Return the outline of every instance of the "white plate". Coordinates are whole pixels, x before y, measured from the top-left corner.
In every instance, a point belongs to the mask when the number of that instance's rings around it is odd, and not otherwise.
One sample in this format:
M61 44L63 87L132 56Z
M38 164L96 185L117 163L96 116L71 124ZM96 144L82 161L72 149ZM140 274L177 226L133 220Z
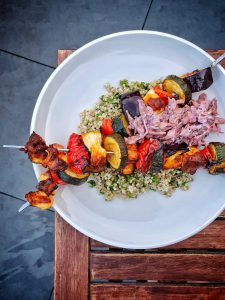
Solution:
M150 31L130 31L109 35L96 40L82 47L62 63L54 72L44 86L37 101L32 118L31 131L35 131L46 139L47 143L57 142L66 146L69 135L76 130L79 123L79 112L92 107L100 95L105 93L103 85L107 82L117 86L119 79L124 79L140 81L150 81L171 74L182 74L188 71L208 66L212 59L206 52L193 44L178 37L163 33ZM224 189L225 179L223 175L212 176L203 170L197 172L189 191L185 192L179 190L170 199L155 192L148 192L135 199L125 199L116 198L110 202L106 202L102 196L95 189L91 189L87 184L80 186L68 186L59 188L55 197L54 208L67 222L86 235L104 243L120 247L137 249L161 247L175 243L193 235L205 227L217 217L224 208L225 204ZM225 101L224 96L225 72L219 65L214 72L215 83L206 91L210 98L216 96L219 103L219 112L225 117ZM219 135L211 135L209 140L220 141L225 141L225 134ZM36 164L34 168L37 176L41 173L41 168Z

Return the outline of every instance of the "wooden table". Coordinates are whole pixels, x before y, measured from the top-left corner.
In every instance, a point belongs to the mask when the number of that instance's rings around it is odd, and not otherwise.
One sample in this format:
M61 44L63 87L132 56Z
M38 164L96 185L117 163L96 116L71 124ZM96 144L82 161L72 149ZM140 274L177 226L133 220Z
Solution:
M174 299L210 299L214 300L225 299L225 211L212 224L198 234L180 243L164 248L152 250L133 250L121 249L102 244L85 236L70 226L56 212L55 217L55 263L54 300L87 299L98 300L119 299L129 300L136 299ZM58 50L58 60L59 64L74 51L72 50ZM208 51L214 58L222 54L225 50L214 51Z

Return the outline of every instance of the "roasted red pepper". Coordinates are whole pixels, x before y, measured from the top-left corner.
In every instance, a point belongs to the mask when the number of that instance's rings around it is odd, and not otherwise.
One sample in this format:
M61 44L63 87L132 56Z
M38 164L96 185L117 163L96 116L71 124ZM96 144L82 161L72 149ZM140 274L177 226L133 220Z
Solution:
M169 93L161 89L159 85L155 86L154 89L155 93L159 96L159 98L163 100L166 106L168 103L168 98L172 97L173 96Z
M140 145L139 143L138 149L139 159L136 163L136 168L142 173L147 173L151 167L152 163L152 159L154 152L158 149L159 145L159 143L157 140L151 139L145 139Z
M213 159L213 158L209 150L208 146L207 146L201 150L200 151L203 156L209 161L212 161Z
M58 176L57 172L55 172L51 170L50 171L52 179L56 184L63 185L67 185L67 183L60 179Z
M104 119L102 122L101 131L103 135L110 135L114 133L113 127L113 123L111 119Z
M68 162L69 166L75 173L80 174L84 173L85 172L85 168L88 166L89 162L89 155L88 151L83 142L81 135L76 134L72 133L69 138L68 144L67 147L70 151L68 153Z

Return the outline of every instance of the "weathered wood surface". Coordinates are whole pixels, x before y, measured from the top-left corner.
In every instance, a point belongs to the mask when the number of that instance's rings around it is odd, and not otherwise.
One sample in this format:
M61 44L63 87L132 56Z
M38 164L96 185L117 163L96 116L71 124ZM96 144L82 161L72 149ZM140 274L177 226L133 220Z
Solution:
M225 291L225 287L217 286L202 286L166 284L110 284L92 284L90 289L91 295L91 300L104 300L108 299L113 300L117 299L122 300L142 300L146 299L151 300L194 300L198 299L205 300L224 300Z
M152 280L175 281L212 281L214 282L225 281L225 257L224 253L214 254L202 254L184 253L180 254L174 253L116 253L110 252L112 253L91 253L91 279L98 279L121 280L127 279L128 280Z
M103 244L93 240L90 243L92 248L106 248L113 249L102 253L94 252L90 253L89 244L89 239L66 223L60 216L56 214L55 221L55 265L54 300L63 299L88 299L88 295L92 300L111 299L163 299L183 299L187 300L192 299L225 299L225 286L213 286L209 284L205 286L193 284L185 285L169 283L140 284L108 283L95 284L88 282L89 270L90 267L91 279L103 279L124 280L128 279L143 280L151 280L155 281L160 280L179 281L198 281L225 282L224 258L225 254L221 251L213 251L216 250L225 250L225 210L218 219L197 235L175 245L160 249L161 252L151 253L121 253L120 249L116 248L116 253L112 252L114 248ZM75 50L58 50L58 62L59 64ZM225 50L207 50L215 58L225 52ZM199 253L184 253L186 249L197 251ZM166 251L181 251L185 250L181 253L166 253ZM208 253L204 250L212 250L213 253ZM225 69L225 60L221 63ZM91 266L89 260L89 254L91 258Z
M84 235L72 227L67 223L56 213L55 216L55 265L54 288L54 300L69 300L71 299L82 300L88 299L88 267L89 245L89 239Z

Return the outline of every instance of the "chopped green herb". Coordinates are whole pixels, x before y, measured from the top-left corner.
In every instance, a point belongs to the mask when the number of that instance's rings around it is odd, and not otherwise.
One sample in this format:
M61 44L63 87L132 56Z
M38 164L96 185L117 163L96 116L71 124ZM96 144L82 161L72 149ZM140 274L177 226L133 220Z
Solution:
M128 80L124 79L122 80L120 80L120 86L125 87L129 87L129 85Z
M93 180L89 180L88 183L91 188L94 188L96 186L96 182Z

